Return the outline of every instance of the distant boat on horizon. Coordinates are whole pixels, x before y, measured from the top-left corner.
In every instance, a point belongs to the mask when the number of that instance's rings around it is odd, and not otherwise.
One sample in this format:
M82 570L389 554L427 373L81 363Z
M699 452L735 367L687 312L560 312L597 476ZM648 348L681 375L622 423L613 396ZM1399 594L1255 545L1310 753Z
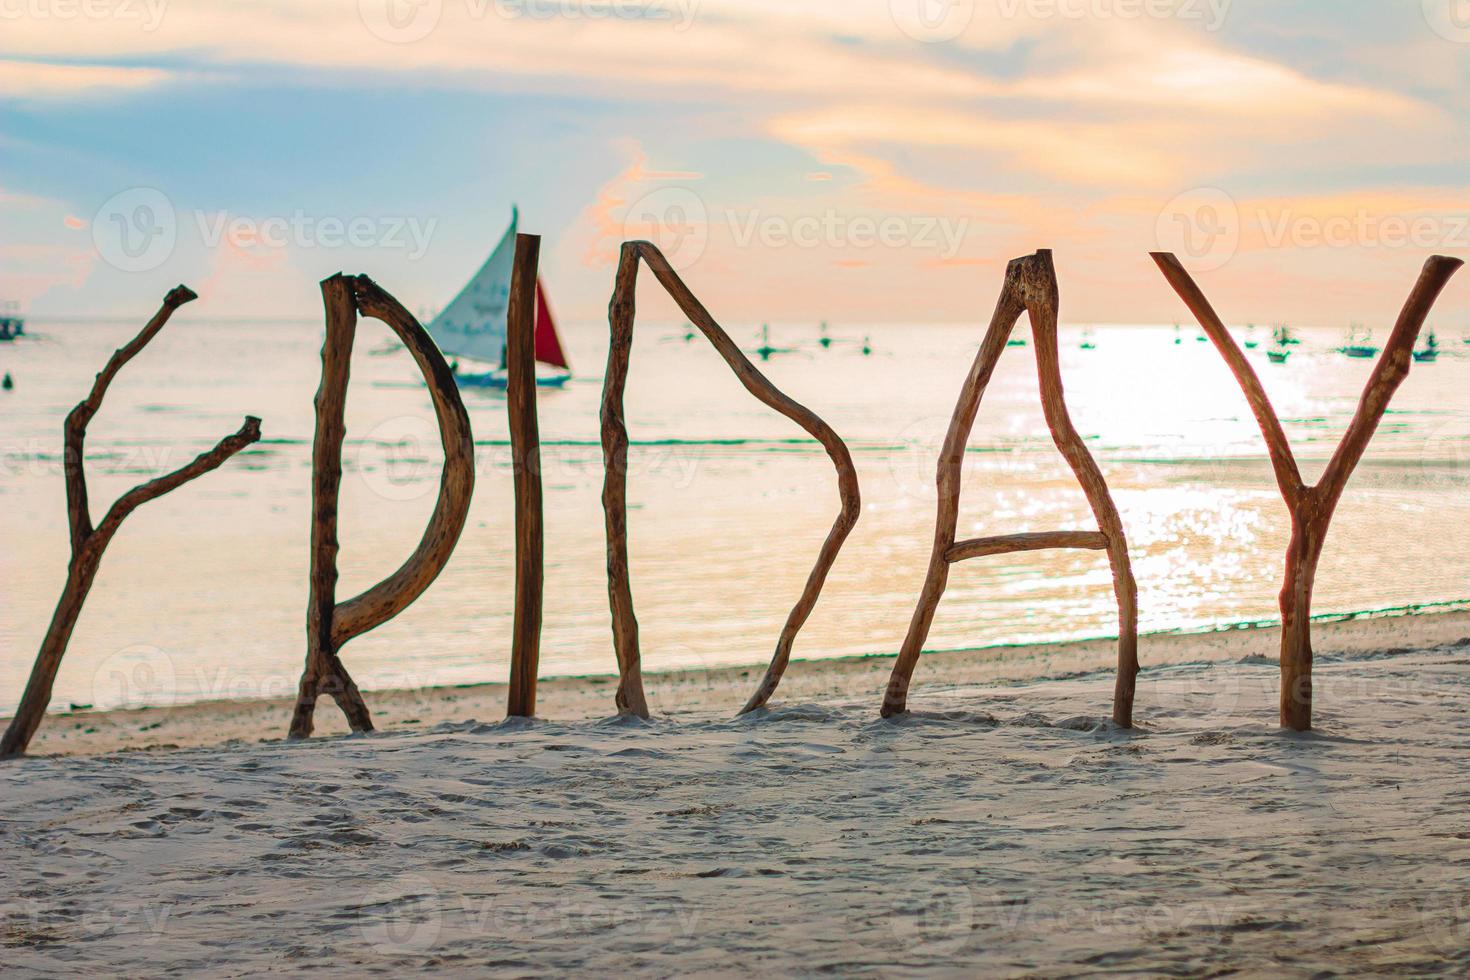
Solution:
M1371 358L1377 355L1379 348L1371 343L1372 333L1360 324L1354 324L1350 327L1347 342L1337 350L1349 357L1362 359Z
M770 339L770 329L768 324L763 324L761 345L755 351L762 361L766 361L776 354L792 353L794 349L773 346Z
M1439 354L1439 344L1434 331L1432 327L1425 341L1424 347L1413 352L1414 361L1423 363L1432 363L1436 361Z
M1285 364L1291 352L1290 345L1299 342L1292 338L1285 324L1274 325L1272 330L1273 338L1273 347L1266 352L1270 362L1278 364Z
M453 359L451 365L460 387L480 387L503 389L508 386L506 355L508 305L519 211L513 207L510 225L485 263L448 305L425 327L444 355ZM560 370L551 374L537 373L536 384L543 387L562 387L571 377L570 365L549 306L540 277L536 281L534 347L536 362ZM461 359L486 365L484 371L465 371L460 363Z
M0 341L10 341L24 335L24 320L19 314L19 304L13 301L9 301L0 306Z

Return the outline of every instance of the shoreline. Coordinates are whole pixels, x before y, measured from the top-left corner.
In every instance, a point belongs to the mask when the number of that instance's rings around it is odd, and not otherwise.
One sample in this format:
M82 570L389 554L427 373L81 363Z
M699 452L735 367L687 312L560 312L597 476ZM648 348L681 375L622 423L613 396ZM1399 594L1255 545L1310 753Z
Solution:
M31 756L103 755L111 752L189 748L277 741L285 735L292 699L208 700L169 706L58 712L48 715L31 746ZM1113 670L1116 637L995 647L925 653L916 672L910 706L922 711L926 696L955 687L1012 687L1081 677ZM1470 643L1470 611L1460 601L1325 616L1314 620L1314 644L1319 661ZM364 692L379 732L414 731L445 723L494 722L505 718L506 682L494 681L452 686ZM1150 673L1161 669L1247 660L1275 662L1279 625L1246 623L1197 633L1171 632L1140 635L1139 705L1148 708ZM644 671L650 707L656 717L700 719L729 718L741 706L765 669L764 665ZM894 654L792 661L773 702L773 708L824 697L870 703L875 718ZM537 716L543 720L574 721L612 717L616 674L544 677L538 683ZM341 714L329 700L317 710L317 738L349 734ZM1275 702L1259 705L1261 718L1274 724Z

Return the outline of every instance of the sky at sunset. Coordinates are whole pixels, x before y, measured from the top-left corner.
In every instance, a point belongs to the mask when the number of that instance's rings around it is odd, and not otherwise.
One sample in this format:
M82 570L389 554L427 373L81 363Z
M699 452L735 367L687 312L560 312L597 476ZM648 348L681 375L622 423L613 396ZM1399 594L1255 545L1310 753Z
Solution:
M657 240L715 314L730 321L959 322L988 317L1006 259L1044 246L1056 249L1065 320L1131 323L1182 320L1185 313L1146 255L1151 248L1177 250L1228 319L1330 325L1390 319L1429 253L1470 254L1470 1L1450 0L494 0L0 0L0 293L37 316L142 315L177 281L201 292L200 316L313 316L320 307L316 281L338 270L370 273L413 309L443 305L481 263L519 204L522 230L543 234L542 273L564 319L603 316L619 242L639 236ZM1460 283L1442 301L1441 323L1470 331L1470 289Z

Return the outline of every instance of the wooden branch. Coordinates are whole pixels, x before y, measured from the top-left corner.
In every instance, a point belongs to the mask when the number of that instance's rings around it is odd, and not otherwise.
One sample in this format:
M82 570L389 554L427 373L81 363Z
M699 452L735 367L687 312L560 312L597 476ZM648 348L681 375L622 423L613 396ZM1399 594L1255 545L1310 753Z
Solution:
M1300 499L1305 489L1298 466L1284 430L1257 375L1240 348L1193 279L1172 253L1156 252L1150 253L1166 279L1185 302L1224 359L1245 394L1265 440L1280 492L1290 507Z
M609 306L610 343L600 411L600 422L604 464L602 503L605 515L608 587L614 646L620 677L614 700L619 713L644 718L650 717L642 682L639 629L633 604L628 547L626 492L628 440L624 419L624 398L632 346L639 251L630 243L622 245L614 289Z
M1312 683L1311 606L1316 572L1334 511L1354 468L1361 459L1394 393L1409 373L1412 350L1429 311L1462 261L1437 255L1428 259L1399 317L1389 341L1366 386L1354 416L1317 485L1302 487L1282 427L1258 380L1197 287L1172 254L1154 252L1154 258L1167 279L1206 328L1230 364L1259 421L1277 471L1278 481L1291 518L1292 532L1286 556L1284 582L1278 599L1282 614L1280 649L1280 724L1301 732L1312 728L1313 687ZM1283 460L1290 462L1292 479L1283 479Z
M453 373L430 336L406 308L365 275L350 279L358 311L389 326L408 350L426 380L446 456L436 505L418 547L393 574L372 588L338 605L331 634L335 648L393 618L425 592L448 562L466 522L475 481L473 440L470 422Z
M1076 477L1105 538L1119 614L1118 666L1115 678L1113 721L1122 728L1132 728L1132 713L1139 667L1137 655L1138 610L1136 581L1133 575L1123 523L1103 474L1073 424L1065 403L1058 342L1059 291L1050 250L1041 250L1026 267L1022 280L1036 351L1040 397L1048 426L1055 444Z
M515 602L507 715L533 718L535 712L543 606L544 560L543 510L535 358L535 330L540 236L517 234L508 310L507 395L515 496L516 565Z
M635 309L634 298L639 259L643 260L684 314L710 342L742 384L757 400L788 418L821 443L837 471L841 509L822 546L799 599L790 611L777 642L770 666L740 713L750 712L768 703L788 665L796 636L812 612L832 566L860 513L860 493L856 469L846 444L824 420L779 390L756 368L678 276L656 246L648 242L626 242L623 247L610 312L612 339L604 390L602 418L604 458L607 469L603 500L607 518L609 590L621 677L617 703L620 711L648 715L643 698L637 624L633 612L627 557L626 504L627 433L623 422L623 393L626 383Z
M938 510L930 562L919 599L885 693L882 713L886 718L904 712L911 679L948 580L951 563L980 555L1061 547L1108 551L1119 610L1119 645L1113 716L1120 727L1131 727L1137 662L1137 592L1121 519L1102 474L1073 425L1066 408L1060 372L1057 333L1058 290L1050 250L1011 261L992 320L962 389L937 466ZM1099 532L1054 532L986 538L955 544L965 446L990 376L1022 311L1029 314L1036 348L1040 398L1053 441L1072 469L1099 524Z
M91 533L92 527L84 471L84 444L86 428L100 407L107 390L115 377L164 327L178 308L196 299L198 295L181 284L167 294L159 310L133 339L115 352L97 375L89 395L70 412L64 424L64 449L63 464L68 502L71 543L74 553Z
M0 759L23 755L41 723L51 699L55 678L98 570L105 549L128 516L141 505L155 499L216 468L260 438L260 419L248 415L240 430L179 469L131 489L115 502L95 530L90 517L85 471L85 438L88 424L100 408L107 389L120 370L156 336L177 308L197 297L181 285L168 294L159 312L133 340L117 351L97 376L90 394L70 412L64 425L64 465L72 555L66 581L16 712L0 742Z
M1052 550L1087 550L1102 551L1108 548L1108 538L1100 532L1076 531L1057 531L977 538L957 543L945 551L945 560L951 564L994 555Z
M170 473L133 488L115 501L96 528L94 535L105 535L105 540L110 539L128 515L138 507L159 497L219 467L247 446L261 439L261 419L248 415L241 428L235 433L222 439L212 449L198 455L189 463Z
M306 661L289 730L291 738L307 738L313 730L315 705L322 694L334 698L353 731L372 731L372 720L361 694L340 660L339 649L353 638L390 620L422 594L440 573L453 551L466 520L474 485L473 444L469 421L452 372L426 331L400 303L365 276L348 277L338 274L321 283L326 315L322 380L315 400L317 421L313 450L313 515ZM385 322L403 342L426 379L446 455L437 502L419 545L401 567L377 585L338 605L336 598L341 451L345 436L345 401L350 375L350 362L358 312Z

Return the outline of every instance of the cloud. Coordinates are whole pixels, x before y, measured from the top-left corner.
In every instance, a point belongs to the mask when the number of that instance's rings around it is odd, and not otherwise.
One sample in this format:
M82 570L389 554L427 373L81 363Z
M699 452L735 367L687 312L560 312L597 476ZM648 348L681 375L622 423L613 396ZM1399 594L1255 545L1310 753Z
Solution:
M9 60L0 60L0 99L44 99L85 97L134 91L161 84L169 78L171 73L160 69L149 68L56 64Z

